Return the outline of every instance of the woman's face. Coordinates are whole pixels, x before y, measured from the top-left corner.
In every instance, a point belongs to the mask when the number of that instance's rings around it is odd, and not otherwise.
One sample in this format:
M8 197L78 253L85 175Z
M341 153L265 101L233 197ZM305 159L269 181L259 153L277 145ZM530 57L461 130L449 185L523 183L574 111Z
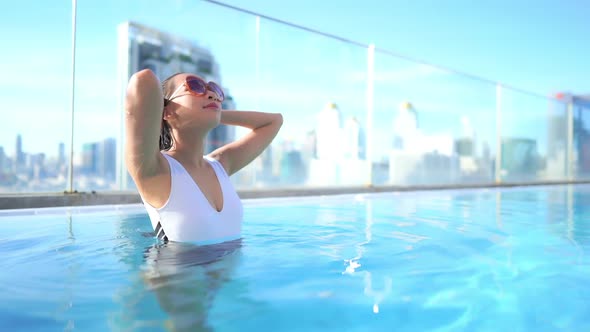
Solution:
M187 125L194 126L212 128L219 124L221 113L221 99L216 93L207 89L205 94L201 95L197 95L191 92L185 83L188 77L200 77L196 75L187 73L183 73L172 78L172 87L173 95L170 96L172 99L165 108L164 117L170 124L178 127Z

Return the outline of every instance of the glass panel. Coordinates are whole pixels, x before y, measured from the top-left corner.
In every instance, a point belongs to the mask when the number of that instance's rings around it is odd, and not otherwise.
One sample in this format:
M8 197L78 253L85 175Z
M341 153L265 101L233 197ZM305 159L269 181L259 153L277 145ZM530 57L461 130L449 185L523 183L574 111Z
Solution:
M566 180L568 175L568 114L568 107L566 103L555 99L547 98L548 111L547 116L548 128L547 135L546 166L544 179L551 180Z
M262 20L260 26L258 71L253 78L255 84L236 87L235 91L245 100L248 107L267 112L282 112L284 119L283 127L271 146L247 168L236 175L235 181L239 187L291 187L295 186L316 187L355 185L364 185L368 183L369 166L366 160L365 144L366 116L366 49L316 35L272 22Z
M13 2L0 13L0 28L3 32L2 42L3 51L0 60L3 65L0 80L0 99L4 121L0 125L0 193L62 191L66 189L69 160L70 120L71 44L71 9L70 5L36 4L36 10L31 10L31 3L23 2Z
M567 101L571 106L573 114L573 167L576 180L586 180L590 178L590 98L575 97L570 95L571 96L563 96L563 99Z
M226 109L258 110L284 113L285 125L271 146L249 166L234 176L233 181L239 188L383 185L453 185L494 182L495 150L501 149L499 176L505 182L564 180L568 177L569 159L576 179L590 179L590 100L570 95L554 99L531 95L510 89L501 89L498 101L495 85L433 67L379 53L375 54L373 123L367 125L367 49L207 3L170 1L164 2L135 0L122 3L110 0L96 6L89 2L78 2L78 14L75 115L75 190L135 189L122 165L122 102L126 84L131 74L143 68L150 68L162 79L177 71L190 71L220 83L227 93ZM11 31L5 39L4 67L0 97L11 121L4 121L0 136L0 193L13 192L59 191L66 189L69 160L71 41L71 6L46 7L33 11L24 4L15 4L0 16L4 31ZM207 137L206 153L247 133L241 128L220 126ZM501 146L496 146L496 105L501 109ZM573 115L572 143L568 145L568 111ZM367 156L367 133L372 130L372 156Z
M252 108L247 104L249 91L239 92L250 87L254 78L255 48L255 18L222 8L196 1L186 2L167 1L161 2L128 1L122 2L111 1L97 6L89 2L80 2L78 10L78 48L76 90L76 125L75 150L77 158L76 171L76 188L82 190L135 189L134 185L123 166L121 156L123 143L122 112L124 92L129 78L133 73L146 68L152 69L161 80L177 72L192 72L219 83L226 92L225 108ZM206 152L235 139L235 128L220 126L211 132L207 139ZM218 24L221 18L224 24Z
M567 178L564 165L565 153L567 142L567 123L564 119L565 111L562 103L557 103L550 99L526 94L509 89L503 88L501 93L502 141L501 176L502 182L512 182L554 180L563 180Z
M373 181L375 185L396 185L403 186L426 185L444 185L474 183L488 183L493 181L493 162L495 147L495 86L475 80L433 67L377 53L375 57L375 100L373 140Z

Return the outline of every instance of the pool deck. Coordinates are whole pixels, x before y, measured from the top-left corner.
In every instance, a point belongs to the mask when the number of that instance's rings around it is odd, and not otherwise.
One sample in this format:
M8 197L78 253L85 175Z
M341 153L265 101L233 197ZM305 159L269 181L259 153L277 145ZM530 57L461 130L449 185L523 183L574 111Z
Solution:
M527 182L492 184L488 183L482 184L449 185L413 186L409 187L391 186L367 186L307 188L303 187L281 188L246 190L238 190L239 196L244 199L279 197L317 196L362 193L398 192L409 191L419 191L464 189L495 188L529 186L537 186L579 184L590 184L590 181L545 181L541 182ZM114 191L110 192L41 193L9 194L0 194L0 210L52 207L127 204L142 203L138 193L134 191Z

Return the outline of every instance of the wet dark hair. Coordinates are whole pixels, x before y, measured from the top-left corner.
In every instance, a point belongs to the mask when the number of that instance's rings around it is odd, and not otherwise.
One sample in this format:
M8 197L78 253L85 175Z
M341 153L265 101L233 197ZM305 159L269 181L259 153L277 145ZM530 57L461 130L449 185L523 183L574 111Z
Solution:
M162 118L161 129L160 133L159 144L159 149L164 151L168 151L172 147L174 143L171 129L170 124ZM170 103L169 99L175 88L171 81L174 77L180 74L182 74L179 72L170 76L162 81L162 87L164 98L164 108Z

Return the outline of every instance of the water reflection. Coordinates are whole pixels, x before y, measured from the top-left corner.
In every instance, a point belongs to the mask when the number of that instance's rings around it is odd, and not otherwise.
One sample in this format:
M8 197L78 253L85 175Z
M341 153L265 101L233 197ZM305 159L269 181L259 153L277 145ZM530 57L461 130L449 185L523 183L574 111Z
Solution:
M146 248L144 255L146 263L142 267L141 275L147 289L154 293L160 306L168 315L165 325L170 331L205 331L212 330L208 317L217 292L231 277L240 258L241 239L214 245L197 246L171 242L164 244L159 244Z
M372 299L373 305L372 309L375 314L379 313L379 306L383 301L392 292L392 278L388 276L383 276L383 288L380 290L373 288L373 276L369 270L355 271L363 265L360 263L366 252L366 246L370 244L372 240L373 212L372 200L367 200L366 205L365 218L364 241L356 245L356 257L346 260L345 259L346 267L343 273L355 277L363 277L364 289L364 294L368 297Z
M117 231L119 244L114 247L115 253L126 267L124 286L115 292L115 300L120 306L117 311L110 313L109 324L112 330L138 330L149 329L175 331L204 331L213 330L212 325L211 311L217 295L226 282L233 277L241 258L242 239L213 245L201 246L173 242L161 243L156 240L146 215L124 215L120 220Z
M78 252L73 250L69 253L71 258L72 259L67 260L68 264L64 267L67 271L67 282L64 282L64 287L63 298L58 302L62 305L56 310L58 314L65 317L69 316L69 312L73 307L75 295L75 289L77 288L80 278L80 266ZM74 234L72 213L68 212L66 217L68 225L68 241L64 243L64 248L68 246L74 246L76 243L76 238ZM65 331L71 331L75 328L74 319L68 318L63 329Z
M414 195L410 194L395 196L395 203L384 203L377 200L365 201L364 236L354 242L354 254L349 254L345 262L343 275L359 278L364 285L364 296L370 298L373 304L373 312L379 313L380 302L395 301L401 286L399 280L395 282L396 289L392 290L393 278L389 275L376 274L384 270L377 265L369 264L373 248L379 248L384 238L395 240L388 245L399 245L403 242L410 243L405 249L426 255L431 248L449 248L448 253L440 259L458 257L471 263L473 267L486 266L493 275L489 280L495 284L500 294L511 291L508 286L521 270L529 266L532 259L537 259L529 249L529 245L536 242L543 243L538 260L548 259L559 249L559 254L569 258L574 250L576 263L581 265L590 237L590 228L583 224L590 212L590 187L559 186L536 188L492 189L477 191L459 191ZM416 261L408 264L425 270L437 268L447 271L435 261L427 263ZM382 218L380 213L386 208L395 210L395 222L391 222L392 217ZM396 225L392 231L385 234L379 226L388 223ZM467 263L459 269L461 273L468 274L470 267ZM478 273L473 279L488 277L487 273ZM521 262L524 256L533 255L526 263ZM569 246L563 243L564 238L569 241ZM412 242L423 244L421 248ZM427 239L419 234L428 234Z

